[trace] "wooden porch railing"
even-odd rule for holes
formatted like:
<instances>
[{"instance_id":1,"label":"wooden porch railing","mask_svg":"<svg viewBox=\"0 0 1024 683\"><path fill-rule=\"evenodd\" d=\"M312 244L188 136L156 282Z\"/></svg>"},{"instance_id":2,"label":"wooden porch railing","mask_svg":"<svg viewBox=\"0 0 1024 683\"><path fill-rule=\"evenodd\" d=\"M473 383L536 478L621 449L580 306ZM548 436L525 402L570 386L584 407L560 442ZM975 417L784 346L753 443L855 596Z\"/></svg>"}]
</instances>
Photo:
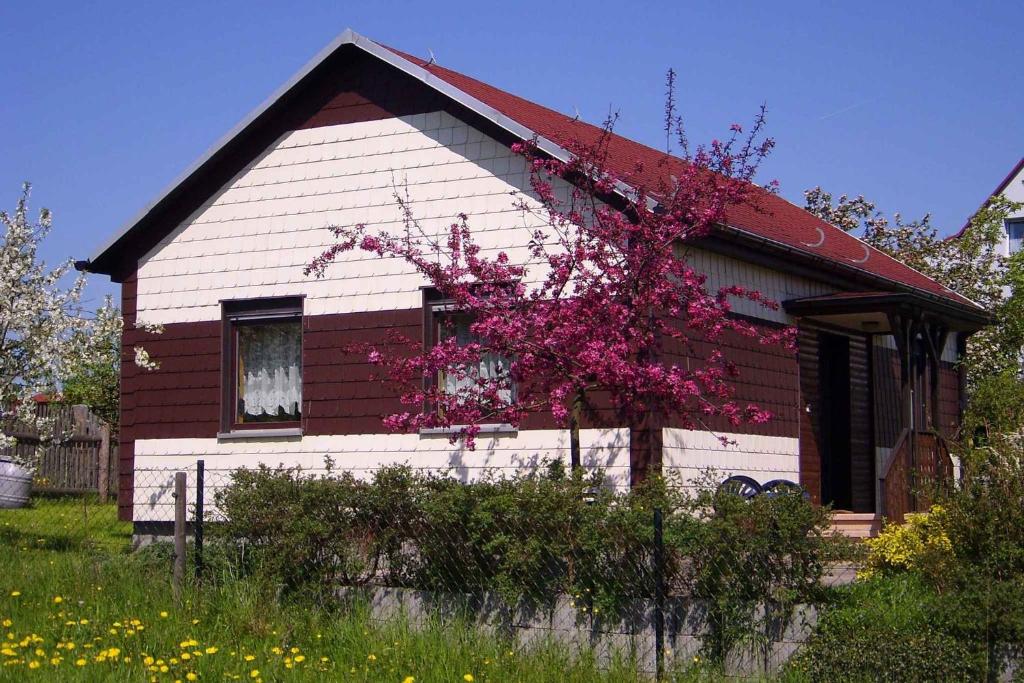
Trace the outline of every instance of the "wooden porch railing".
<instances>
[{"instance_id":1,"label":"wooden porch railing","mask_svg":"<svg viewBox=\"0 0 1024 683\"><path fill-rule=\"evenodd\" d=\"M939 433L921 431L913 433L906 428L898 439L883 469L881 480L883 515L894 522L903 523L907 513L925 511L931 506L931 494L937 486L949 485L953 478L953 463L946 443Z\"/></svg>"}]
</instances>

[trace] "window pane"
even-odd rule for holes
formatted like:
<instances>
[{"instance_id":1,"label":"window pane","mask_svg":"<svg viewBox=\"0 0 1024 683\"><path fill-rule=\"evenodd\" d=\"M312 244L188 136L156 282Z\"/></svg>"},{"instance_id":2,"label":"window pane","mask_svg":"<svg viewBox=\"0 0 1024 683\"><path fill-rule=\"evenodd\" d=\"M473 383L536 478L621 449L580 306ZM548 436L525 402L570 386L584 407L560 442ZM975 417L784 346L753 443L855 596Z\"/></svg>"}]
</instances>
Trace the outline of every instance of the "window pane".
<instances>
[{"instance_id":1,"label":"window pane","mask_svg":"<svg viewBox=\"0 0 1024 683\"><path fill-rule=\"evenodd\" d=\"M266 422L299 421L301 414L301 324L297 322L245 325L238 327L238 362L237 423Z\"/></svg>"},{"instance_id":2,"label":"window pane","mask_svg":"<svg viewBox=\"0 0 1024 683\"><path fill-rule=\"evenodd\" d=\"M1008 220L1006 223L1009 240L1009 250L1010 254L1014 254L1020 250L1024 241L1024 220Z\"/></svg>"},{"instance_id":3,"label":"window pane","mask_svg":"<svg viewBox=\"0 0 1024 683\"><path fill-rule=\"evenodd\" d=\"M455 335L458 346L463 346L475 340L470 330L470 320L465 317L454 317L443 321L440 327L440 339L445 340ZM507 376L509 369L509 364L506 358L496 353L487 353L480 358L479 365L472 374L478 377L485 379ZM472 385L473 381L472 377L459 378L447 374L444 378L444 388L446 394L453 394ZM501 396L507 402L511 402L514 392L514 386L510 389L501 390Z\"/></svg>"}]
</instances>

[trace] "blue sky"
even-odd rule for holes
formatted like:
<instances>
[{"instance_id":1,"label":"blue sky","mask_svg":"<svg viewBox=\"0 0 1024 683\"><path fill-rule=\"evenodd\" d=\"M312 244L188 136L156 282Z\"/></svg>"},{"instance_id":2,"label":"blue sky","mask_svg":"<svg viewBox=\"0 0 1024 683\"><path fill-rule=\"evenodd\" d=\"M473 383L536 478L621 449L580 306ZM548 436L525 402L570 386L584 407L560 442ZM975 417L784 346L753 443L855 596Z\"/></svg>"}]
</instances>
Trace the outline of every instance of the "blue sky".
<instances>
[{"instance_id":1,"label":"blue sky","mask_svg":"<svg viewBox=\"0 0 1024 683\"><path fill-rule=\"evenodd\" d=\"M801 203L803 190L819 184L835 193L865 194L885 210L916 216L929 211L944 232L956 229L1024 153L1024 2L792 2L756 3L687 2L645 3L641 9L622 2L409 3L393 2L264 2L250 0L172 3L6 2L0 8L0 205L11 210L23 179L34 183L33 204L53 209L56 227L44 254L50 260L86 257L209 146L346 27L414 54L434 53L439 63L543 104L599 123L611 108L621 112L618 132L660 147L665 69L678 70L680 103L694 141L724 133L731 122L748 122L762 101L769 107L769 132L779 143L760 180L779 179L783 196ZM116 290L96 276L89 288L93 297Z\"/></svg>"}]
</instances>

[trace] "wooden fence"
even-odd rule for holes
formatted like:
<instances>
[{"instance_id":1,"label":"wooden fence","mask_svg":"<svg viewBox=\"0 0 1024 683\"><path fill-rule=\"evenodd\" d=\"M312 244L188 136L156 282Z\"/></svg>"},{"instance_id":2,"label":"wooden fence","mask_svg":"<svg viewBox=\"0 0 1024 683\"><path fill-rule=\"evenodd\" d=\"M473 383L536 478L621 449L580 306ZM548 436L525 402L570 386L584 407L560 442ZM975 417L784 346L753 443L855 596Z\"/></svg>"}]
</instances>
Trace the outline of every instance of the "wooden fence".
<instances>
[{"instance_id":1,"label":"wooden fence","mask_svg":"<svg viewBox=\"0 0 1024 683\"><path fill-rule=\"evenodd\" d=\"M34 491L60 493L98 493L102 502L116 495L117 477L117 446L111 444L110 427L83 405L72 406L54 403L39 403L37 407L37 416L55 419L57 441L44 445L37 463L33 487ZM13 456L22 461L34 459L40 446L40 435L36 430L20 425L5 424L2 431L17 438L17 443L12 449L0 449L0 459Z\"/></svg>"}]
</instances>

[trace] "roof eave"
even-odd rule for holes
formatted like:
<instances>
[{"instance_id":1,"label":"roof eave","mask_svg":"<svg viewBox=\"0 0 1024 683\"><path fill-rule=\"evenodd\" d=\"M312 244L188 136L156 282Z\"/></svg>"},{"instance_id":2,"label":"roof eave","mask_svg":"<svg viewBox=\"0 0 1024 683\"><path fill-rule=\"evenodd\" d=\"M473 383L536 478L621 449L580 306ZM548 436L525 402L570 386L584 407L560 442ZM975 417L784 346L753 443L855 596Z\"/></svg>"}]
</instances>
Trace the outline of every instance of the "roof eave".
<instances>
[{"instance_id":1,"label":"roof eave","mask_svg":"<svg viewBox=\"0 0 1024 683\"><path fill-rule=\"evenodd\" d=\"M822 264L822 271L833 272L838 269L854 276L855 279L903 292L912 293L941 305L948 306L988 321L991 317L984 308L975 303L965 299L965 302L943 296L897 281L886 278L857 267L853 264L847 264L805 251L732 225L719 226L719 231L789 255L795 255L808 262Z\"/></svg>"}]
</instances>

